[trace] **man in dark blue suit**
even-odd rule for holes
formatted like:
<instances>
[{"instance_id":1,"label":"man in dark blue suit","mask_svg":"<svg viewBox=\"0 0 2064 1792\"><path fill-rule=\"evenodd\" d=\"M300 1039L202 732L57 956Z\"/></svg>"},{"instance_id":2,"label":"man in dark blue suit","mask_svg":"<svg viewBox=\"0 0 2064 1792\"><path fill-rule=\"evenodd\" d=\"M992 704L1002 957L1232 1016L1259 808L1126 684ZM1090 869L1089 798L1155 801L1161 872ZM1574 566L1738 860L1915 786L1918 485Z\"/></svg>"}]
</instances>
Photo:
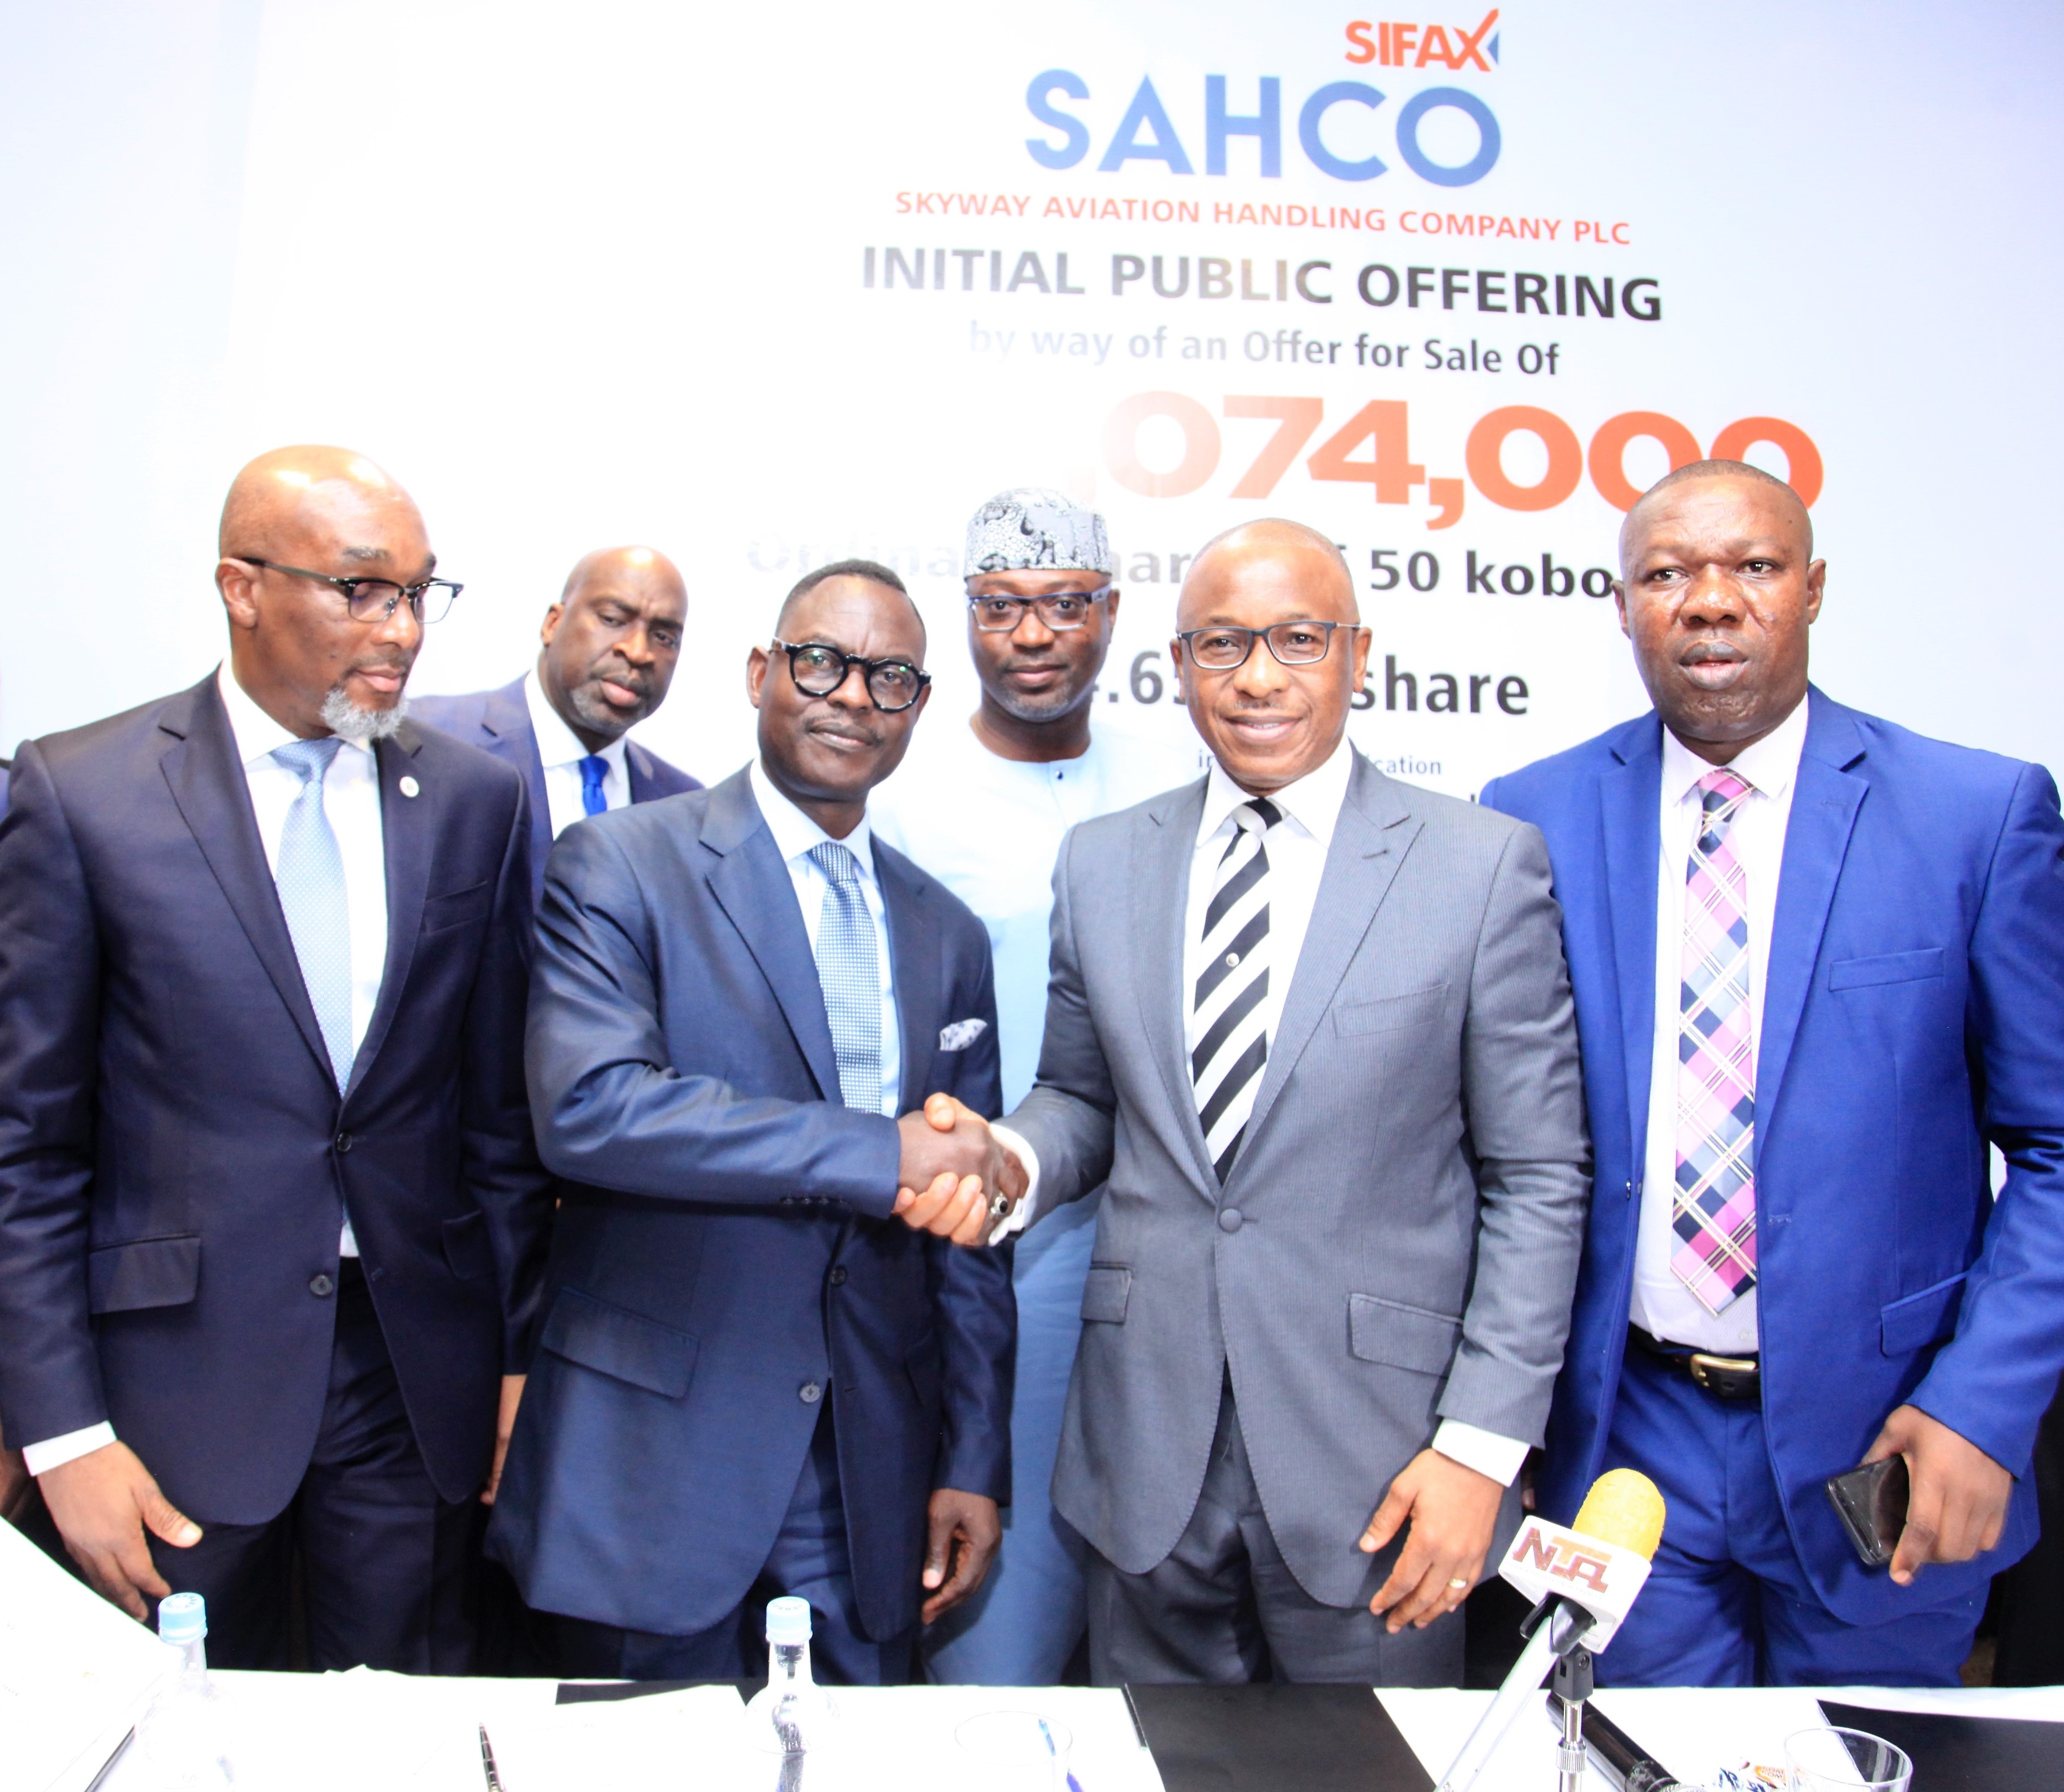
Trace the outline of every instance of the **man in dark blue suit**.
<instances>
[{"instance_id":1,"label":"man in dark blue suit","mask_svg":"<svg viewBox=\"0 0 2064 1792\"><path fill-rule=\"evenodd\" d=\"M534 894L542 892L545 864L554 838L584 816L700 788L700 783L627 737L627 730L655 711L665 699L678 661L687 610L685 585L671 560L650 547L631 546L593 551L576 565L541 626L541 652L534 668L505 687L461 695L425 695L411 699L409 717L483 749L522 772L529 791Z\"/></svg>"},{"instance_id":2,"label":"man in dark blue suit","mask_svg":"<svg viewBox=\"0 0 2064 1792\"><path fill-rule=\"evenodd\" d=\"M1994 1573L2028 1550L2037 1528L2028 1465L2064 1356L2064 839L2055 785L2042 768L1934 741L1834 703L1808 683L1808 638L1825 577L1804 506L1787 485L1738 462L1685 467L1644 495L1623 526L1619 607L1655 712L1486 787L1483 802L1540 825L1548 840L1578 1005L1597 1179L1573 1331L1549 1433L1542 1504L1566 1520L1598 1471L1630 1464L1661 1484L1670 1512L1654 1576L1599 1669L1616 1684L1956 1684ZM1889 1570L1865 1569L1845 1539L1824 1482L1894 1453L1906 1459L1912 1504ZM1987 1171L1989 1145L2006 1164L1997 1199Z\"/></svg>"},{"instance_id":3,"label":"man in dark blue suit","mask_svg":"<svg viewBox=\"0 0 2064 1792\"><path fill-rule=\"evenodd\" d=\"M521 1058L530 916L528 819L521 779L481 752L401 721L397 705L423 630L451 600L409 496L372 463L337 449L296 448L265 455L240 473L224 509L216 578L230 623L228 662L192 689L22 748L0 839L0 1423L25 1452L58 1532L94 1585L139 1617L172 1586L207 1597L212 1660L236 1667L285 1666L290 1559L301 1562L312 1665L457 1672L470 1665L466 1572L530 1349L550 1197L530 1134Z\"/></svg>"},{"instance_id":4,"label":"man in dark blue suit","mask_svg":"<svg viewBox=\"0 0 2064 1792\"><path fill-rule=\"evenodd\" d=\"M546 1316L489 1540L533 1607L561 1615L566 1669L587 1675L721 1679L760 1671L759 1615L771 1595L800 1594L816 1609L816 1658L829 1678L867 1685L909 1679L919 1628L978 1588L998 1545L1007 1490L1014 1311L1008 1251L961 1250L986 1228L993 1151L971 1122L942 1135L911 1109L941 1092L987 1115L1000 1100L994 989L986 932L961 902L869 832L867 795L900 761L927 695L922 623L893 573L865 561L819 569L790 594L771 646L752 650L748 687L759 714L757 760L712 790L602 815L559 842L547 871L529 1028L529 1069L543 1158L566 1182L549 1277Z\"/></svg>"}]
</instances>

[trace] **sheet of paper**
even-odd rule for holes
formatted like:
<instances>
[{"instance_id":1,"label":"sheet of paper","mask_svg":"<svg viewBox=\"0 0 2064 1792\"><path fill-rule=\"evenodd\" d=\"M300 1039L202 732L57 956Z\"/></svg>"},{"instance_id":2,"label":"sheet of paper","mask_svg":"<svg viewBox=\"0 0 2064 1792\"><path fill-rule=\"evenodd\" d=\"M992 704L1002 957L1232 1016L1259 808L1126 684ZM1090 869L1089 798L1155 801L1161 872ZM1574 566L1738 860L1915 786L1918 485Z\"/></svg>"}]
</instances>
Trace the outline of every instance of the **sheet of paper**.
<instances>
[{"instance_id":1,"label":"sheet of paper","mask_svg":"<svg viewBox=\"0 0 2064 1792\"><path fill-rule=\"evenodd\" d=\"M1693 1786L1705 1784L1723 1768L1739 1770L1746 1764L1782 1767L1784 1738L1822 1722L1812 1693L1793 1689L1656 1689L1605 1690L1596 1695L1598 1707L1679 1778ZM1488 1692L1378 1689L1378 1696L1437 1782L1492 1699ZM1558 1735L1546 1714L1544 1692L1536 1712L1522 1713L1477 1782L1479 1792L1533 1792L1555 1782ZM1594 1765L1590 1782L1602 1790L1608 1783Z\"/></svg>"},{"instance_id":2,"label":"sheet of paper","mask_svg":"<svg viewBox=\"0 0 2064 1792\"><path fill-rule=\"evenodd\" d=\"M91 1782L179 1660L152 1633L103 1601L60 1568L12 1526L0 1521L0 1785L12 1792L79 1792Z\"/></svg>"}]
</instances>

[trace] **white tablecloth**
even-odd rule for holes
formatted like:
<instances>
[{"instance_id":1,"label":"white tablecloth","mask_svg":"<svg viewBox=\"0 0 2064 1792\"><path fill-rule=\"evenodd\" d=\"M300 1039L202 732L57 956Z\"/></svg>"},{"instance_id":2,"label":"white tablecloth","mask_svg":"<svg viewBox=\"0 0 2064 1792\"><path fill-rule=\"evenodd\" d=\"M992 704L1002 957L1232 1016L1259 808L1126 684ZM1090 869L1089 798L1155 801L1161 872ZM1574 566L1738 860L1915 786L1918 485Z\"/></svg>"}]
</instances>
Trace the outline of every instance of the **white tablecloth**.
<instances>
[{"instance_id":1,"label":"white tablecloth","mask_svg":"<svg viewBox=\"0 0 2064 1792\"><path fill-rule=\"evenodd\" d=\"M325 1676L220 1673L224 1723L239 1792L484 1792L476 1726L487 1726L507 1792L722 1792L774 1786L774 1763L743 1752L740 1702L728 1689L556 1707L554 1681L420 1679L363 1672ZM818 1792L1016 1792L1020 1781L961 1748L954 1733L970 1717L994 1710L1035 1710L1074 1737L1070 1767L1083 1792L1159 1792L1159 1777L1138 1741L1122 1693L1086 1689L917 1688L836 1691L847 1743L841 1771L813 1773L806 1785ZM1781 1762L1784 1736L1820 1722L1812 1690L1668 1690L1602 1692L1600 1706L1681 1778L1696 1783L1721 1768ZM1481 1692L1379 1690L1378 1696L1437 1781L1490 1697ZM2064 1720L2064 1689L1905 1692L1838 1688L1824 1695L1849 1705ZM1554 1738L1545 1715L1522 1718L1480 1784L1485 1792L1553 1792ZM104 1792L155 1792L163 1782L141 1746L133 1746L108 1778ZM1028 1792L1039 1783L1036 1762L1021 1782Z\"/></svg>"}]
</instances>

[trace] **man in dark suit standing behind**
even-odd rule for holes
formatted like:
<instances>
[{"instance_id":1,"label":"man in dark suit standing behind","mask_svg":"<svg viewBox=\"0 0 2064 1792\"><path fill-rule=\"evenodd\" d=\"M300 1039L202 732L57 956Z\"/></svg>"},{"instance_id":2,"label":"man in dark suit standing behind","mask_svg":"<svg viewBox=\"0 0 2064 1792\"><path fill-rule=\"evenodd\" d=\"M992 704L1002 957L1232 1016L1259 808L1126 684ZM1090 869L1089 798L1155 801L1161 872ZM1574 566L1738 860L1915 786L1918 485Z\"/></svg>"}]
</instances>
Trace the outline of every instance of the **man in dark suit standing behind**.
<instances>
[{"instance_id":1,"label":"man in dark suit standing behind","mask_svg":"<svg viewBox=\"0 0 2064 1792\"><path fill-rule=\"evenodd\" d=\"M224 508L216 579L230 624L228 662L193 688L22 749L0 836L0 1421L26 1452L58 1532L95 1588L139 1618L174 1585L206 1596L213 1661L245 1669L285 1666L289 1557L303 1564L312 1665L453 1672L470 1665L465 1570L527 1352L550 1199L531 1139L519 1057L530 936L529 825L521 779L482 753L401 721L397 705L423 633L458 590L441 579L414 502L377 465L339 449L294 447L263 456L240 473Z\"/></svg>"},{"instance_id":2,"label":"man in dark suit standing behind","mask_svg":"<svg viewBox=\"0 0 2064 1792\"><path fill-rule=\"evenodd\" d=\"M757 759L710 791L611 813L570 832L553 851L540 916L528 1054L542 1153L565 1183L540 1346L489 1539L534 1608L564 1615L566 1670L599 1677L727 1679L758 1672L760 1616L772 1594L805 1596L816 1610L815 1659L828 1679L866 1685L908 1681L919 1628L978 1587L1002 1533L997 1506L1007 1497L1014 1309L1008 1252L959 1250L921 1226L953 1229L991 1159L972 1124L943 1136L910 1109L941 1092L986 1114L999 1101L995 1012L986 933L963 904L870 834L867 796L900 761L926 695L922 623L893 572L864 561L818 569L789 595L771 646L752 650L747 684L759 715Z\"/></svg>"},{"instance_id":3,"label":"man in dark suit standing behind","mask_svg":"<svg viewBox=\"0 0 2064 1792\"><path fill-rule=\"evenodd\" d=\"M703 787L698 781L628 738L627 731L655 712L665 699L679 658L687 609L684 583L671 560L650 546L627 546L591 552L576 565L541 626L542 649L534 667L506 687L462 695L426 695L411 699L411 719L454 735L517 767L529 790L534 892L542 891L545 863L554 838L586 815Z\"/></svg>"}]
</instances>

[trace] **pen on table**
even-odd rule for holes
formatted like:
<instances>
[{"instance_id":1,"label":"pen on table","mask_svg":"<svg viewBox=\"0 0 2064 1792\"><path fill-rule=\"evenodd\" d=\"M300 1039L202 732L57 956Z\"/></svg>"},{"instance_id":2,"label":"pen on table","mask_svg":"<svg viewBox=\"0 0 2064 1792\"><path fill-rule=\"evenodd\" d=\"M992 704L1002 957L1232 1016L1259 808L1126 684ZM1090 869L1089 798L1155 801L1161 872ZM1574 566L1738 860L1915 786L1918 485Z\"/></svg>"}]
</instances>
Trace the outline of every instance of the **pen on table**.
<instances>
[{"instance_id":1,"label":"pen on table","mask_svg":"<svg viewBox=\"0 0 2064 1792\"><path fill-rule=\"evenodd\" d=\"M1041 1716L1037 1721L1050 1758L1058 1759L1058 1751L1048 1721ZM1084 1792L1082 1786L1071 1770L1066 1775L1067 1792Z\"/></svg>"},{"instance_id":2,"label":"pen on table","mask_svg":"<svg viewBox=\"0 0 2064 1792\"><path fill-rule=\"evenodd\" d=\"M488 1792L502 1792L492 1746L486 1727L482 1724L478 1726L479 1743L482 1765Z\"/></svg>"}]
</instances>

